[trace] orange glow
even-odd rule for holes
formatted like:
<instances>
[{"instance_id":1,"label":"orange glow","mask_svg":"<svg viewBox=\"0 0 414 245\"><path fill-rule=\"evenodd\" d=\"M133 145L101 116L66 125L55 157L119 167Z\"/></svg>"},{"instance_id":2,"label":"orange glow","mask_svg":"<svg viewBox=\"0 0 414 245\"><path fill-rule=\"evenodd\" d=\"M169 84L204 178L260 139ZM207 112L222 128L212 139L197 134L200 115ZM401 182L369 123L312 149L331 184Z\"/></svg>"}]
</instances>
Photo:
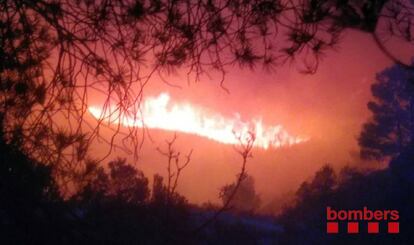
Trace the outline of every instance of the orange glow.
<instances>
[{"instance_id":1,"label":"orange glow","mask_svg":"<svg viewBox=\"0 0 414 245\"><path fill-rule=\"evenodd\" d=\"M240 143L239 139L244 140L248 138L251 132L255 135L254 146L266 149L270 147L275 148L297 144L308 140L307 138L291 136L281 125L268 126L263 124L262 119L252 120L248 123L241 120L239 115L237 114L232 118L225 117L216 113L212 113L202 108L199 108L188 103L171 103L169 93L162 93L156 97L149 97L142 101L139 108L131 109L126 112L119 113L119 109L109 106L104 109L97 106L90 106L88 109L94 118L110 123L121 124L126 127L133 127L159 129L180 132L197 135L203 137L222 143L236 145Z\"/></svg>"}]
</instances>

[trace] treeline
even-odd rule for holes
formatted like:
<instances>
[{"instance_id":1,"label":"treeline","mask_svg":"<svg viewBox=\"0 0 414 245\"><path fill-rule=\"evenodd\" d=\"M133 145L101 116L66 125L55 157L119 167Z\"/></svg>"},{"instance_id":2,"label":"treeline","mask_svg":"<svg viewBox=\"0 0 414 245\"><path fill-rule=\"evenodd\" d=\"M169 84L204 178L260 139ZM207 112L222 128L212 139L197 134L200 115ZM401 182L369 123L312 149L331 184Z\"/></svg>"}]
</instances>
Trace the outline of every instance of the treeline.
<instances>
[{"instance_id":1,"label":"treeline","mask_svg":"<svg viewBox=\"0 0 414 245\"><path fill-rule=\"evenodd\" d=\"M371 87L373 98L367 105L373 116L363 125L358 141L360 148L361 159L376 160L388 162L388 168L382 170L368 171L363 171L358 168L344 167L338 174L329 166L325 166L317 172L311 181L304 182L297 191L294 203L285 209L278 219L285 231L279 236L281 244L414 244L414 237L411 233L414 229L414 90L414 72L401 65L395 65L377 74L376 80ZM381 224L380 233L375 235L367 233L366 224L361 224L359 235L347 235L345 226L339 234L333 235L326 235L326 210L328 206L338 209L349 210L361 209L365 206L374 210L398 210L400 214L400 233L393 235L387 234L386 223Z\"/></svg>"},{"instance_id":2,"label":"treeline","mask_svg":"<svg viewBox=\"0 0 414 245\"><path fill-rule=\"evenodd\" d=\"M296 193L295 202L284 210L277 220L283 226L284 232L279 235L280 244L380 244L414 244L414 238L412 234L414 227L414 145L410 144L398 157L391 161L387 169L365 172L354 168L344 167L339 173L334 171L329 165L325 166L316 173L311 181L304 182ZM380 234L368 234L366 224L361 221L359 234L346 234L346 222L342 224L339 234L327 235L326 230L326 210L328 206L342 210L357 210L366 207L373 210L399 210L400 234L388 234L386 228L387 222L380 222Z\"/></svg>"},{"instance_id":3,"label":"treeline","mask_svg":"<svg viewBox=\"0 0 414 245\"><path fill-rule=\"evenodd\" d=\"M374 100L367 104L374 116L363 126L359 141L362 158L389 161L389 166L385 169L366 172L356 168L345 167L337 173L328 164L316 173L312 180L304 182L297 191L293 203L285 208L278 217L260 217L254 213L260 206L260 197L255 191L253 178L243 171L251 148L243 152L243 167L235 182L223 186L219 194L225 209L213 206L197 207L191 205L158 175L154 176L153 185L150 189L148 178L139 170L122 159L116 159L108 163L107 169L97 162L85 160L80 174L70 172L73 186L67 186L77 191L69 197L60 194L65 182L55 173L60 169L29 158L23 149L24 142L18 133L5 132L5 114L0 112L0 244L213 244L379 244L414 244L414 237L411 233L414 228L414 88L414 73L401 66L394 66L378 74L376 83L371 86ZM396 235L387 234L384 230L375 235L369 234L362 229L358 235L350 235L343 232L336 235L326 235L326 210L327 206L348 210L361 209L366 206L371 209L386 210L396 209L400 212L400 233ZM176 152L171 151L167 156L174 161ZM210 219L209 226L202 226Z\"/></svg>"},{"instance_id":4,"label":"treeline","mask_svg":"<svg viewBox=\"0 0 414 245\"><path fill-rule=\"evenodd\" d=\"M161 177L157 176L151 196L148 185L148 181L141 171L134 168L121 159L110 162L108 173L101 167L95 166L94 173L87 183L82 191L68 199L63 199L59 192L59 188L52 175L51 168L28 158L20 151L18 145L12 143L6 144L1 133L0 150L0 192L1 200L0 204L1 244L82 244L86 242L93 244L161 244L169 243L186 244L191 237L184 233L191 230L189 226L189 209L186 200L177 194L168 197Z\"/></svg>"},{"instance_id":5,"label":"treeline","mask_svg":"<svg viewBox=\"0 0 414 245\"><path fill-rule=\"evenodd\" d=\"M259 198L255 192L253 177L247 176L225 213L213 220L205 229L197 230L198 226L213 218L220 206L200 207L190 205L184 197L168 188L160 175L155 175L150 189L148 179L142 172L122 159L116 159L109 162L106 168L90 160L81 179L78 175L77 192L69 197L63 197L61 191L62 183L57 183L51 167L29 158L23 154L17 141L6 142L0 125L0 244L177 244L226 244L230 243L247 244L256 244L259 240L275 241L278 229L271 218L265 220L254 216L254 209L258 207ZM235 183L223 186L220 195L225 203L230 191L235 188Z\"/></svg>"}]
</instances>

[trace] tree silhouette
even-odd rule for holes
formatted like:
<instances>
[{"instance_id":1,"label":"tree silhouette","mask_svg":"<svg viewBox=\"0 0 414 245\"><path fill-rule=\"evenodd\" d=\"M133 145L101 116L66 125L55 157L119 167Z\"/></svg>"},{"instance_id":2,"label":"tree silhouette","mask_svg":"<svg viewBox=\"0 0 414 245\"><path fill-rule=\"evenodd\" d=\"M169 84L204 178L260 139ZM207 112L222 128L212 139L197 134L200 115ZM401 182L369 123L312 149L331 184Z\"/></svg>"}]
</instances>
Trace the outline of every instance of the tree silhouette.
<instances>
[{"instance_id":1,"label":"tree silhouette","mask_svg":"<svg viewBox=\"0 0 414 245\"><path fill-rule=\"evenodd\" d=\"M191 149L184 159L181 158L181 152L174 149L174 145L177 138L177 136L175 133L171 141L166 140L167 149L164 151L157 147L157 151L163 156L167 158L167 183L166 187L167 197L167 203L173 198L176 193L176 187L177 189L179 179L182 172L188 165L190 163L191 157L193 151ZM163 186L161 176L156 175L154 178L154 189L162 190L159 188Z\"/></svg>"},{"instance_id":2,"label":"tree silhouette","mask_svg":"<svg viewBox=\"0 0 414 245\"><path fill-rule=\"evenodd\" d=\"M322 198L327 196L336 187L337 183L337 177L332 167L328 165L324 165L320 170L318 170L315 174L311 182L304 182L297 191L296 195L299 201L304 203L308 203L313 198Z\"/></svg>"},{"instance_id":3,"label":"tree silhouette","mask_svg":"<svg viewBox=\"0 0 414 245\"><path fill-rule=\"evenodd\" d=\"M163 75L179 69L187 72L189 81L197 81L210 71L223 74L220 83L224 88L224 79L227 68L233 65L253 69L260 65L270 70L289 62L295 62L301 72L315 73L324 54L339 43L341 34L348 28L356 29L372 35L381 50L401 66L410 67L393 55L383 43L387 37L395 37L412 44L413 3L404 0L350 1L336 0L283 1L275 0L225 0L221 1L207 0L198 1L178 0L94 1L66 0L60 1L50 0L6 0L0 2L0 112L4 114L1 124L7 144L18 144L20 150L30 158L49 166L54 181L58 183L62 195L70 196L70 192L94 190L105 197L114 195L127 202L142 203L147 197L146 177L120 161L110 164L112 174L107 174L99 164L109 156L116 148L137 154L142 144L142 131L135 127L122 130L120 124L116 126L104 124L105 117L96 122L89 119L87 110L91 97L101 94L103 101L103 111L115 108L120 120L126 114L133 117L139 114L144 88L156 73L164 80ZM231 195L214 216L195 230L200 231L226 209L241 184L252 145L248 144L241 152L243 159L241 172ZM97 139L105 142L111 147L103 159L91 160L88 149ZM182 166L177 166L177 175L171 184L171 174L168 179L168 192L174 192ZM102 127L109 127L113 136L108 139L100 134Z\"/></svg>"},{"instance_id":4,"label":"tree silhouette","mask_svg":"<svg viewBox=\"0 0 414 245\"><path fill-rule=\"evenodd\" d=\"M8 143L4 142L4 136L3 127L0 127L0 195L1 199L0 206L0 235L2 244L21 244L30 242L35 243L60 243L62 236L62 230L63 226L61 221L65 219L62 210L64 210L63 201L60 197L57 184L52 177L50 167L44 165L29 158L20 151L18 142ZM0 125L4 115L0 113Z\"/></svg>"},{"instance_id":5,"label":"tree silhouette","mask_svg":"<svg viewBox=\"0 0 414 245\"><path fill-rule=\"evenodd\" d=\"M69 238L77 239L70 243L83 243L87 242L93 244L109 243L114 244L133 244L137 243L152 244L188 244L191 238L187 235L190 223L189 208L185 199L176 193L168 204L166 203L167 191L161 179L155 178L151 199L149 196L148 181L142 174L142 172L127 164L124 159L117 159L110 162L109 171L105 172L103 168L99 166L88 176L89 184L79 193L71 198L68 202L74 221L74 226L67 229L73 229L74 236ZM80 233L83 237L76 237Z\"/></svg>"},{"instance_id":6,"label":"tree silhouette","mask_svg":"<svg viewBox=\"0 0 414 245\"><path fill-rule=\"evenodd\" d=\"M255 189L254 180L252 176L245 174L242 180L240 185L237 190L235 195L233 197L231 196L235 189L237 183L234 183L223 186L220 191L220 197L223 203L224 204L230 202L229 206L235 210L233 211L240 212L253 212L259 208L260 204L260 196L256 193Z\"/></svg>"},{"instance_id":7,"label":"tree silhouette","mask_svg":"<svg viewBox=\"0 0 414 245\"><path fill-rule=\"evenodd\" d=\"M109 191L109 196L114 196L129 202L141 204L145 202L149 196L148 180L147 179L142 172L129 165L126 164L126 159L118 159L109 163L110 174Z\"/></svg>"},{"instance_id":8,"label":"tree silhouette","mask_svg":"<svg viewBox=\"0 0 414 245\"><path fill-rule=\"evenodd\" d=\"M384 53L408 73L412 66L395 57L384 43L390 37L412 44L413 3L406 0L314 0L304 1L256 0L152 0L119 1L67 0L5 0L0 2L0 109L1 195L5 200L0 202L2 226L6 220L6 228L0 231L7 240L20 236L24 243L37 242L32 238L60 236L54 243L78 243L86 239L69 239L86 235L96 243L138 243L167 243L172 240L161 238L159 230L166 236L177 237L189 225L186 200L175 192L180 171L188 162L176 166L175 178L169 170L166 187L160 177L154 178L153 199L149 200L148 181L140 171L120 159L109 162L109 173L99 164L117 148L138 151L142 143L141 132L136 128L121 129L103 123L104 118L92 123L88 116L87 109L91 97L100 94L104 100L103 109L116 108L120 120L124 114L137 115L145 87L156 73L165 81L164 75L179 69L187 72L189 81L197 81L208 72L222 73L222 87L227 69L233 65L254 69L260 65L270 70L290 62L296 63L300 72L315 73L324 53L339 45L341 34L349 28L367 33ZM401 151L407 152L397 165L404 165L402 173L412 156L403 148L412 141L412 87L405 82L385 79L372 87L377 101L369 105L375 116L364 128L360 141L363 156L378 158L397 155ZM246 209L256 205L257 200L252 181L244 182L246 164L254 142L253 137L240 151L243 160L240 173L235 183L223 189L224 205L209 219L201 224L196 231L203 229L229 207L239 191L254 201ZM315 200L305 211L297 213L315 215L311 208L325 208L317 200L329 198L334 186L334 174L328 167L318 173L312 182L302 186L299 196L305 200ZM72 199L75 208L56 213L52 203L60 201L57 184L61 192L73 188L81 192ZM112 147L103 159L91 160L88 149L95 140L102 140ZM367 181L366 193L378 193L377 181ZM154 219L160 211L156 207L164 208L167 202L169 209L165 219ZM400 188L400 180L384 174L384 187L391 181ZM100 136L101 129L108 126L114 135L110 139ZM348 183L366 183L358 178L354 177ZM169 151L167 155L171 163L177 156ZM359 188L348 188L348 198ZM389 196L394 193L402 200L395 188L390 188ZM186 240L175 239L176 244L189 244ZM393 200L397 199L379 196L378 200Z\"/></svg>"},{"instance_id":9,"label":"tree silhouette","mask_svg":"<svg viewBox=\"0 0 414 245\"><path fill-rule=\"evenodd\" d=\"M345 166L337 173L329 166L324 166L314 174L311 180L303 183L296 193L295 201L290 205L286 207L277 219L279 224L283 225L284 232L279 235L280 244L300 244L304 243L321 244L377 244L379 239L366 232L366 226L360 225L360 233L357 240L345 232L341 232L345 227L340 226L340 232L335 236L326 236L326 210L328 206L336 210L360 210L364 207L375 210L400 210L400 227L406 227L410 231L414 226L414 212L412 212L414 188L413 174L414 170L412 163L414 159L412 143L401 154L391 161L390 168L368 171L353 167ZM381 239L384 244L412 244L413 236L408 233L401 232L401 236L393 237L385 235L381 236L380 232Z\"/></svg>"},{"instance_id":10,"label":"tree silhouette","mask_svg":"<svg viewBox=\"0 0 414 245\"><path fill-rule=\"evenodd\" d=\"M371 90L375 100L368 103L369 110L373 113L373 117L363 125L363 128L358 140L361 148L361 157L368 159L383 159L387 157L396 157L408 144L412 142L414 135L414 83L409 81L414 81L414 72L399 65L395 65L385 70L377 75L377 81L372 85Z\"/></svg>"},{"instance_id":11,"label":"tree silhouette","mask_svg":"<svg viewBox=\"0 0 414 245\"><path fill-rule=\"evenodd\" d=\"M119 158L109 162L108 167L109 171L105 171L103 167L99 166L95 163L90 163L89 167L88 174L82 178L84 186L79 188L81 192L77 198L81 200L90 198L97 195L98 199L104 197L110 199L115 199L129 204L138 205L142 205L149 201L149 194L148 179L144 176L143 172L135 168L126 162L125 158Z\"/></svg>"},{"instance_id":12,"label":"tree silhouette","mask_svg":"<svg viewBox=\"0 0 414 245\"><path fill-rule=\"evenodd\" d=\"M23 140L23 151L48 165L60 165L53 169L55 176L59 176L62 183L68 182L72 172L81 172L85 167L90 143L99 138L111 146L107 156L116 148L136 151L141 146L140 133L137 128L130 128L122 133L119 126L112 128L114 136L110 139L99 136L100 128L108 126L100 120L96 126L87 120L87 108L90 97L96 92L106 99L102 108L116 107L120 117L125 114L137 115L144 87L149 83L152 76L157 73L163 78L164 71L170 72L176 69L187 70L190 80L196 80L211 70L225 74L228 66L237 64L243 67L255 68L257 64L269 68L276 67L287 62L299 62L298 68L304 72L315 72L324 53L338 44L340 35L348 28L357 29L374 36L377 43L387 55L403 65L383 44L383 40L391 36L411 44L413 7L409 1L401 0L356 1L330 0L290 1L266 0L247 1L243 0L203 1L172 0L100 1L81 1L77 0L49 1L6 0L0 3L0 70L1 77L0 90L1 111L5 112L5 135ZM114 143L119 137L123 140L121 145Z\"/></svg>"}]
</instances>

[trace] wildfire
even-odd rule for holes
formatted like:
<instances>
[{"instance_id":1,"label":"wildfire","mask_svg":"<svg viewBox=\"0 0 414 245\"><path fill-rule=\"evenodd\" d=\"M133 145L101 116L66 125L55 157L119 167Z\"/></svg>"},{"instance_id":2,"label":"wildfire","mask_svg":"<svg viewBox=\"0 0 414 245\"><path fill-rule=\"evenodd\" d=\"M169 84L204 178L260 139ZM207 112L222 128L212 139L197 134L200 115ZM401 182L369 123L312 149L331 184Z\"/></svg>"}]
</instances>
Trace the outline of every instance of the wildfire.
<instances>
[{"instance_id":1,"label":"wildfire","mask_svg":"<svg viewBox=\"0 0 414 245\"><path fill-rule=\"evenodd\" d=\"M222 143L235 145L240 144L240 139L244 139L249 138L250 134L254 134L255 138L254 142L254 146L266 149L270 147L278 148L279 147L292 145L307 141L307 139L290 135L281 125L267 126L263 124L262 120L253 120L249 122L244 122L237 115L232 118L226 117L219 114L212 113L187 103L171 103L169 94L165 93L161 93L158 97L148 97L140 103L138 110L131 109L126 112L121 113L113 107L100 108L96 106L90 106L88 109L94 118L110 123L119 123L126 127L142 127L187 133L196 135L210 139Z\"/></svg>"}]
</instances>

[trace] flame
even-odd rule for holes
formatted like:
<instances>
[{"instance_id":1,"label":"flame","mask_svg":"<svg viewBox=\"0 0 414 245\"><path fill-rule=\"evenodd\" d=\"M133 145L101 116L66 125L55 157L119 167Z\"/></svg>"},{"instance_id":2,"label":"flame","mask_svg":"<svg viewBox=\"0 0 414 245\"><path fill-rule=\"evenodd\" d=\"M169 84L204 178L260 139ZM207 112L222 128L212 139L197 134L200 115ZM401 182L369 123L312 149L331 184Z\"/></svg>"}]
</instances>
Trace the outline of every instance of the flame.
<instances>
[{"instance_id":1,"label":"flame","mask_svg":"<svg viewBox=\"0 0 414 245\"><path fill-rule=\"evenodd\" d=\"M94 118L111 123L119 123L126 127L132 127L160 129L164 130L180 132L197 135L203 137L222 143L236 145L241 143L239 139L248 139L253 134L255 138L253 145L264 149L271 147L276 148L284 146L289 146L307 141L307 138L297 137L291 136L281 125L269 126L264 125L261 119L243 122L238 114L231 118L225 117L221 115L212 113L187 103L170 103L170 97L168 93L162 93L156 97L149 97L142 101L138 109L139 113L131 113L132 109L120 114L118 109L111 107L100 108L96 106L90 106L88 109Z\"/></svg>"}]
</instances>

